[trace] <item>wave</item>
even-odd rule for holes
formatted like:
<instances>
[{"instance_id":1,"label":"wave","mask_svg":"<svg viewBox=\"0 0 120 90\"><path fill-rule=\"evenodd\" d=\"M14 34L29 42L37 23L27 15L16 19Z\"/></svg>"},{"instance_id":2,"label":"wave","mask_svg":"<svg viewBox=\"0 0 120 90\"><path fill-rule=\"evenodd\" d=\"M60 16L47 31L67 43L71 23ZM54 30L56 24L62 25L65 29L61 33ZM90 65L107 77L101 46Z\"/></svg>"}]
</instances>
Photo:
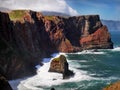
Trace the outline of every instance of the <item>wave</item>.
<instances>
[{"instance_id":1,"label":"wave","mask_svg":"<svg viewBox=\"0 0 120 90\"><path fill-rule=\"evenodd\" d=\"M66 53L69 54L107 54L104 52L100 51L88 50L84 50L84 51L73 53Z\"/></svg>"},{"instance_id":2,"label":"wave","mask_svg":"<svg viewBox=\"0 0 120 90\"><path fill-rule=\"evenodd\" d=\"M88 76L86 72L81 70L76 69L70 66L70 70L73 70L75 74L75 76L69 79L63 80L62 78L62 74L50 72L48 72L50 66L50 62L46 63L44 63L44 65L40 68L37 70L37 75L34 76L25 80L21 81L18 87L19 89L20 90L21 90L22 87L25 87L31 90L36 90L43 87L50 87L54 85L59 85L63 83L70 82L76 82L84 80L89 80L94 78L89 76Z\"/></svg>"},{"instance_id":3,"label":"wave","mask_svg":"<svg viewBox=\"0 0 120 90\"><path fill-rule=\"evenodd\" d=\"M114 47L116 48L112 49L112 51L120 51L120 47Z\"/></svg>"},{"instance_id":4,"label":"wave","mask_svg":"<svg viewBox=\"0 0 120 90\"><path fill-rule=\"evenodd\" d=\"M19 85L21 81L26 80L26 77L24 78L14 80L10 80L9 83L13 90L18 90L17 86Z\"/></svg>"}]
</instances>

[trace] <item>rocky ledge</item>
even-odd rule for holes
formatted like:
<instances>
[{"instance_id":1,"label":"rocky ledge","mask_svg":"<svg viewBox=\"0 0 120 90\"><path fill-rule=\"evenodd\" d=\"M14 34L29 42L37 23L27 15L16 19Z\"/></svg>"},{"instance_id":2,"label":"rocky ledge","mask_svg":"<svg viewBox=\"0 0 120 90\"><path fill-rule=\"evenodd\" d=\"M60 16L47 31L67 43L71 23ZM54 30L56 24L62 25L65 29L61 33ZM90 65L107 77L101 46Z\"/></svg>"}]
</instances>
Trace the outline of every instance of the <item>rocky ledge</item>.
<instances>
[{"instance_id":1,"label":"rocky ledge","mask_svg":"<svg viewBox=\"0 0 120 90\"><path fill-rule=\"evenodd\" d=\"M53 72L62 73L63 75L63 79L67 79L73 76L74 76L74 75L73 71L69 70L69 65L67 61L65 56L63 55L58 56L60 57L55 58L52 60L50 65L49 72Z\"/></svg>"},{"instance_id":2,"label":"rocky ledge","mask_svg":"<svg viewBox=\"0 0 120 90\"><path fill-rule=\"evenodd\" d=\"M27 10L17 10L6 13L0 12L0 67L2 67L5 72L7 79L13 79L23 77L27 75L32 75L36 73L35 65L40 64L41 64L43 58L48 57L53 53L58 52L75 52L80 51L85 49L100 48L110 49L113 48L113 44L111 40L110 34L108 31L106 26L102 24L99 15L93 15L77 16L71 17L51 16L43 16L40 12L36 12Z\"/></svg>"},{"instance_id":3,"label":"rocky ledge","mask_svg":"<svg viewBox=\"0 0 120 90\"><path fill-rule=\"evenodd\" d=\"M0 90L12 90L12 89L6 78L4 76L0 75Z\"/></svg>"},{"instance_id":4,"label":"rocky ledge","mask_svg":"<svg viewBox=\"0 0 120 90\"><path fill-rule=\"evenodd\" d=\"M117 82L116 82L112 84L109 85L102 90L120 90L120 81L119 81Z\"/></svg>"},{"instance_id":5,"label":"rocky ledge","mask_svg":"<svg viewBox=\"0 0 120 90\"><path fill-rule=\"evenodd\" d=\"M0 68L0 90L12 90L12 89L9 83L8 84L8 79L7 81L6 76L4 71L1 66Z\"/></svg>"}]
</instances>

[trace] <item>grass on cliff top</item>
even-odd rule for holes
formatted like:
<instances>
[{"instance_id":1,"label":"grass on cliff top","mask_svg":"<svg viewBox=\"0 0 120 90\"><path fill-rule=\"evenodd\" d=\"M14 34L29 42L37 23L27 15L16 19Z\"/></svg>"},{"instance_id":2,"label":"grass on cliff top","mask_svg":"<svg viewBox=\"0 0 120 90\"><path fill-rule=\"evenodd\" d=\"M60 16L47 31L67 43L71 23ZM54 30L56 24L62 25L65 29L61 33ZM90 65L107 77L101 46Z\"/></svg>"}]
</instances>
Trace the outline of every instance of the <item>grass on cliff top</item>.
<instances>
[{"instance_id":1,"label":"grass on cliff top","mask_svg":"<svg viewBox=\"0 0 120 90\"><path fill-rule=\"evenodd\" d=\"M13 10L15 11L11 11L9 14L10 20L16 21L17 20L22 20L24 15L25 15L25 10Z\"/></svg>"},{"instance_id":2,"label":"grass on cliff top","mask_svg":"<svg viewBox=\"0 0 120 90\"><path fill-rule=\"evenodd\" d=\"M54 20L54 16L45 16L46 21L47 20L52 20L50 21Z\"/></svg>"},{"instance_id":3,"label":"grass on cliff top","mask_svg":"<svg viewBox=\"0 0 120 90\"><path fill-rule=\"evenodd\" d=\"M55 61L66 60L66 57L64 55L60 55L59 57L53 59L53 61Z\"/></svg>"}]
</instances>

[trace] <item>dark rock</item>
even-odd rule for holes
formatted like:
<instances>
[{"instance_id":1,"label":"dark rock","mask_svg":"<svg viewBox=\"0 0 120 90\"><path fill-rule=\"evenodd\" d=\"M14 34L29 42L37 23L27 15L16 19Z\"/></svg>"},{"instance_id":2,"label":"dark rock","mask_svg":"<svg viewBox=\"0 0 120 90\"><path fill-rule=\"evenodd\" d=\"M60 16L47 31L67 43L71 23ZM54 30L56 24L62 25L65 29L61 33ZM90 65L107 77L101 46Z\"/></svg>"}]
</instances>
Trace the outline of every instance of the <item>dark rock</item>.
<instances>
[{"instance_id":1,"label":"dark rock","mask_svg":"<svg viewBox=\"0 0 120 90\"><path fill-rule=\"evenodd\" d=\"M71 77L71 76L75 76L74 75L73 71L69 70L69 65L67 61L65 56L64 55L60 55L58 58L54 58L51 62L49 70L49 72L53 72L62 73L63 75L63 79L67 79Z\"/></svg>"},{"instance_id":2,"label":"dark rock","mask_svg":"<svg viewBox=\"0 0 120 90\"><path fill-rule=\"evenodd\" d=\"M5 73L2 67L0 65L0 90L12 90L11 86L10 85L5 77L6 77L5 74Z\"/></svg>"},{"instance_id":3,"label":"dark rock","mask_svg":"<svg viewBox=\"0 0 120 90\"><path fill-rule=\"evenodd\" d=\"M10 85L6 79L5 77L0 75L0 90L12 90L12 89Z\"/></svg>"},{"instance_id":4,"label":"dark rock","mask_svg":"<svg viewBox=\"0 0 120 90\"><path fill-rule=\"evenodd\" d=\"M55 90L55 88L51 88L51 90Z\"/></svg>"},{"instance_id":5,"label":"dark rock","mask_svg":"<svg viewBox=\"0 0 120 90\"><path fill-rule=\"evenodd\" d=\"M28 75L32 75L36 73L35 65L41 63L42 58L47 57L49 57L51 53L58 52L75 52L80 51L84 49L103 48L107 49L109 48L113 48L113 44L112 42L106 26L102 25L102 24L98 15L77 16L71 17L50 16L43 16L41 13L37 12L30 11L16 10L18 11L13 11L9 13L4 13L0 12L0 64L3 68L7 77L7 79L13 79L22 77Z\"/></svg>"}]
</instances>

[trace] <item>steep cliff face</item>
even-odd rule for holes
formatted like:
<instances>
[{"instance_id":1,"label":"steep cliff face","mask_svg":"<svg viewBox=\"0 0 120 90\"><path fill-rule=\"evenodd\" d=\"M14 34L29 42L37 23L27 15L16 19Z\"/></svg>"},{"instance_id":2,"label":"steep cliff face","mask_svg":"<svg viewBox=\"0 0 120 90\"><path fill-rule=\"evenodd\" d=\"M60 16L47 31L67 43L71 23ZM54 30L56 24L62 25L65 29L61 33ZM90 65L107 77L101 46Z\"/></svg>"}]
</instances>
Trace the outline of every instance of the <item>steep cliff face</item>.
<instances>
[{"instance_id":1,"label":"steep cliff face","mask_svg":"<svg viewBox=\"0 0 120 90\"><path fill-rule=\"evenodd\" d=\"M81 37L80 41L81 47L83 47L85 49L95 49L93 48L97 49L96 48L100 49L104 49L114 47L112 46L113 44L111 41L110 35L108 31L106 26L103 26L100 28L92 34L91 34L86 37Z\"/></svg>"},{"instance_id":2,"label":"steep cliff face","mask_svg":"<svg viewBox=\"0 0 120 90\"><path fill-rule=\"evenodd\" d=\"M98 15L79 16L75 17L70 17L50 16L44 16L40 13L31 11L21 11L17 10L19 11L14 11L9 13L9 14L0 12L0 60L0 64L3 68L8 78L18 78L18 77L32 74L36 71L35 70L34 66L39 63L41 63L42 58L49 56L51 53L59 51L62 52L71 52L80 51L84 49L99 48L113 48L113 45L111 40L110 35L108 32L107 27L103 26L100 20Z\"/></svg>"}]
</instances>

